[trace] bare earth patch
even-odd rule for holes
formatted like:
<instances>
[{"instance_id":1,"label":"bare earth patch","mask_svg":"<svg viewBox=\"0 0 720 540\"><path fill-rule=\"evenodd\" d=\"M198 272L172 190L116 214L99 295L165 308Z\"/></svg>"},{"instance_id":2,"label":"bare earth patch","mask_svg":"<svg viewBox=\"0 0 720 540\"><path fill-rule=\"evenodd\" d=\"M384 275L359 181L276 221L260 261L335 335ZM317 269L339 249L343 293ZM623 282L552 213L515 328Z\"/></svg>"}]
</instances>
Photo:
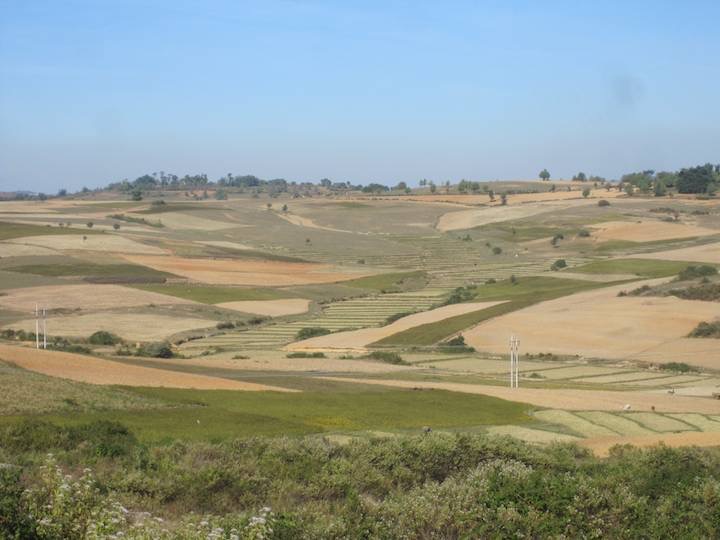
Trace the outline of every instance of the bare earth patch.
<instances>
[{"instance_id":1,"label":"bare earth patch","mask_svg":"<svg viewBox=\"0 0 720 540\"><path fill-rule=\"evenodd\" d=\"M598 437L579 441L577 443L591 450L599 457L607 457L612 447L618 445L623 445L627 444L641 448L663 444L670 447L697 446L703 447L714 446L720 446L720 433L685 432L681 433L673 433L639 436Z\"/></svg>"},{"instance_id":2,"label":"bare earth patch","mask_svg":"<svg viewBox=\"0 0 720 540\"><path fill-rule=\"evenodd\" d=\"M683 300L675 297L617 297L619 292L647 284L654 285L668 280L656 279L625 285L614 286L576 294L542 303L486 321L464 333L467 343L479 350L502 354L506 352L508 339L511 334L520 335L522 351L531 353L548 352L555 354L614 359L637 358L649 349L668 352L666 347L684 338L699 322L713 319L718 313L717 306L711 302ZM675 357L667 356L667 361L673 361Z\"/></svg>"},{"instance_id":3,"label":"bare earth patch","mask_svg":"<svg viewBox=\"0 0 720 540\"><path fill-rule=\"evenodd\" d=\"M176 372L153 368L140 367L84 355L0 345L0 358L25 369L42 373L46 375L99 385L122 385L129 386L183 388L264 391L293 391L288 389L213 377Z\"/></svg>"},{"instance_id":4,"label":"bare earth patch","mask_svg":"<svg viewBox=\"0 0 720 540\"><path fill-rule=\"evenodd\" d=\"M706 414L720 414L720 401L716 400L636 391L603 391L571 389L552 389L524 388L512 389L508 387L442 382L342 378L338 377L323 377L324 379L355 383L407 388L441 389L451 391L492 396L512 401L527 403L537 406L558 409L584 411L589 410L622 411L627 404L635 411L651 411L654 405L656 412L694 412Z\"/></svg>"},{"instance_id":5,"label":"bare earth patch","mask_svg":"<svg viewBox=\"0 0 720 540\"><path fill-rule=\"evenodd\" d=\"M343 349L352 350L363 349L368 345L384 338L413 327L438 321L459 315L484 309L504 302L487 302L454 304L415 314L404 317L388 325L378 328L367 328L353 331L341 332L309 339L294 343L287 346L287 350L320 350Z\"/></svg>"},{"instance_id":6,"label":"bare earth patch","mask_svg":"<svg viewBox=\"0 0 720 540\"><path fill-rule=\"evenodd\" d=\"M257 260L192 259L173 256L126 255L126 259L132 262L185 277L205 283L213 284L269 286L280 286L336 282L371 275L372 272L357 272L341 271L327 264Z\"/></svg>"},{"instance_id":7,"label":"bare earth patch","mask_svg":"<svg viewBox=\"0 0 720 540\"><path fill-rule=\"evenodd\" d=\"M227 302L216 304L217 306L242 312L274 317L280 316L301 314L307 312L309 308L310 301L306 299L280 299L276 300L252 301L241 301Z\"/></svg>"},{"instance_id":8,"label":"bare earth patch","mask_svg":"<svg viewBox=\"0 0 720 540\"><path fill-rule=\"evenodd\" d=\"M51 235L26 237L8 240L12 243L43 247L58 250L101 251L105 252L139 254L162 254L165 250L152 246L146 245L124 237L112 234L92 235Z\"/></svg>"},{"instance_id":9,"label":"bare earth patch","mask_svg":"<svg viewBox=\"0 0 720 540\"><path fill-rule=\"evenodd\" d=\"M644 221L615 221L600 223L589 226L592 231L592 237L597 241L623 240L637 242L648 242L684 238L706 236L720 233L715 230L682 223L674 223L657 220L646 220Z\"/></svg>"},{"instance_id":10,"label":"bare earth patch","mask_svg":"<svg viewBox=\"0 0 720 540\"><path fill-rule=\"evenodd\" d=\"M86 337L99 330L111 332L126 340L133 341L161 341L174 334L190 330L205 328L214 328L217 320L138 313L94 313L88 314L47 318L48 335L67 337ZM35 331L35 319L28 319L6 326L9 328Z\"/></svg>"},{"instance_id":11,"label":"bare earth patch","mask_svg":"<svg viewBox=\"0 0 720 540\"><path fill-rule=\"evenodd\" d=\"M35 304L45 305L47 309L70 309L97 310L148 305L152 303L157 305L194 304L192 301L157 293L114 285L78 284L80 285L61 285L29 287L7 291L7 295L0 297L0 307L21 311L31 311L35 309Z\"/></svg>"}]
</instances>

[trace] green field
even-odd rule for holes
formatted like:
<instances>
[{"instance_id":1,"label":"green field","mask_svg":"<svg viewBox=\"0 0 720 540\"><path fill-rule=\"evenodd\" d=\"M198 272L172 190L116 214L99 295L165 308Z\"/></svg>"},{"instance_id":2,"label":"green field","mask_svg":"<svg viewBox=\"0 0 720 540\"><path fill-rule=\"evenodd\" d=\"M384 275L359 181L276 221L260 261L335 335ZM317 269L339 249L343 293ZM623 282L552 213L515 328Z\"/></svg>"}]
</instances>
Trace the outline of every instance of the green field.
<instances>
[{"instance_id":1,"label":"green field","mask_svg":"<svg viewBox=\"0 0 720 540\"><path fill-rule=\"evenodd\" d=\"M342 285L357 288L381 291L398 290L411 290L418 289L425 285L426 281L426 274L422 271L385 273L342 282Z\"/></svg>"},{"instance_id":2,"label":"green field","mask_svg":"<svg viewBox=\"0 0 720 540\"><path fill-rule=\"evenodd\" d=\"M610 259L606 260L594 261L584 265L572 268L571 272L576 272L606 274L635 274L641 277L651 278L655 278L671 276L677 274L689 266L695 264L703 264L699 263L676 261L669 261L649 259Z\"/></svg>"},{"instance_id":3,"label":"green field","mask_svg":"<svg viewBox=\"0 0 720 540\"><path fill-rule=\"evenodd\" d=\"M8 267L3 270L19 273L55 277L85 276L90 277L125 278L145 277L156 278L162 278L177 277L172 274L156 270L145 266L129 264L96 264L83 262L68 264L51 264L25 265Z\"/></svg>"},{"instance_id":4,"label":"green field","mask_svg":"<svg viewBox=\"0 0 720 540\"><path fill-rule=\"evenodd\" d=\"M0 222L0 241L31 236L56 235L76 235L81 234L86 235L103 234L103 231L90 229L82 230L75 228L70 228L47 225L48 226ZM63 222L63 216L59 215L58 220Z\"/></svg>"},{"instance_id":5,"label":"green field","mask_svg":"<svg viewBox=\"0 0 720 540\"><path fill-rule=\"evenodd\" d=\"M352 391L307 391L296 393L186 390L128 388L126 392L148 400L166 402L174 407L153 410L86 412L42 415L38 417L59 424L75 424L98 420L114 420L126 425L142 441L185 440L221 440L244 436L300 435L329 432L375 430L417 430L426 425L438 428L453 428L531 422L526 405L485 396L437 391L422 391L387 389ZM0 416L0 423L18 422L22 417Z\"/></svg>"},{"instance_id":6,"label":"green field","mask_svg":"<svg viewBox=\"0 0 720 540\"><path fill-rule=\"evenodd\" d=\"M514 285L508 280L478 287L471 302L507 300L507 302L481 310L418 326L387 337L373 344L375 346L391 346L432 345L458 332L491 318L515 311L543 301L554 299L571 294L604 286L607 284L584 281L538 277L522 277Z\"/></svg>"},{"instance_id":7,"label":"green field","mask_svg":"<svg viewBox=\"0 0 720 540\"><path fill-rule=\"evenodd\" d=\"M225 302L242 301L271 300L296 297L295 294L281 290L268 288L249 288L201 285L167 284L140 284L133 287L147 291L159 293L207 304L216 304Z\"/></svg>"}]
</instances>

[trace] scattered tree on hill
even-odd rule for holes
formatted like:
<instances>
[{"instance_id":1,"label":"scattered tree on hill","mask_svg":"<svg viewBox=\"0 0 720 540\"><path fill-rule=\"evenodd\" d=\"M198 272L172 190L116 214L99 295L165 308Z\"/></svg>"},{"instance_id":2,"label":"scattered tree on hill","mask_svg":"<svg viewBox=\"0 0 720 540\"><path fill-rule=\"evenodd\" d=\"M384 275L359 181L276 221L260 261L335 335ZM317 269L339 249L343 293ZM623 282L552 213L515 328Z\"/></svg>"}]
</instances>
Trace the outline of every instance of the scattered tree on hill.
<instances>
[{"instance_id":1,"label":"scattered tree on hill","mask_svg":"<svg viewBox=\"0 0 720 540\"><path fill-rule=\"evenodd\" d=\"M142 194L143 193L139 190L137 189L131 192L131 199L134 201L140 201L143 199Z\"/></svg>"},{"instance_id":2,"label":"scattered tree on hill","mask_svg":"<svg viewBox=\"0 0 720 540\"><path fill-rule=\"evenodd\" d=\"M579 172L578 174L573 176L572 179L574 181L585 182L587 181L587 177L584 172Z\"/></svg>"},{"instance_id":3,"label":"scattered tree on hill","mask_svg":"<svg viewBox=\"0 0 720 540\"><path fill-rule=\"evenodd\" d=\"M91 221L88 221L86 224L86 225L88 228L92 228L94 225L95 224Z\"/></svg>"},{"instance_id":4,"label":"scattered tree on hill","mask_svg":"<svg viewBox=\"0 0 720 540\"><path fill-rule=\"evenodd\" d=\"M507 205L507 196L504 192L502 195L501 193L501 205L503 206Z\"/></svg>"},{"instance_id":5,"label":"scattered tree on hill","mask_svg":"<svg viewBox=\"0 0 720 540\"><path fill-rule=\"evenodd\" d=\"M551 270L556 271L567 267L567 263L566 263L565 259L557 259L551 266Z\"/></svg>"},{"instance_id":6,"label":"scattered tree on hill","mask_svg":"<svg viewBox=\"0 0 720 540\"><path fill-rule=\"evenodd\" d=\"M590 195L591 191L590 189L586 187L582 191L582 195L585 199L586 198Z\"/></svg>"},{"instance_id":7,"label":"scattered tree on hill","mask_svg":"<svg viewBox=\"0 0 720 540\"><path fill-rule=\"evenodd\" d=\"M113 224L113 229L115 230L119 230L120 228L120 224L116 223Z\"/></svg>"},{"instance_id":8,"label":"scattered tree on hill","mask_svg":"<svg viewBox=\"0 0 720 540\"><path fill-rule=\"evenodd\" d=\"M707 193L710 187L718 180L716 172L713 166L708 163L706 165L682 169L677 176L677 188L679 193L688 194L694 193L695 194Z\"/></svg>"},{"instance_id":9,"label":"scattered tree on hill","mask_svg":"<svg viewBox=\"0 0 720 540\"><path fill-rule=\"evenodd\" d=\"M547 169L543 169L539 174L539 178L540 177L542 181L547 181L549 180L551 176Z\"/></svg>"},{"instance_id":10,"label":"scattered tree on hill","mask_svg":"<svg viewBox=\"0 0 720 540\"><path fill-rule=\"evenodd\" d=\"M437 189L436 185L431 181L430 184L429 183L431 193L436 193Z\"/></svg>"}]
</instances>

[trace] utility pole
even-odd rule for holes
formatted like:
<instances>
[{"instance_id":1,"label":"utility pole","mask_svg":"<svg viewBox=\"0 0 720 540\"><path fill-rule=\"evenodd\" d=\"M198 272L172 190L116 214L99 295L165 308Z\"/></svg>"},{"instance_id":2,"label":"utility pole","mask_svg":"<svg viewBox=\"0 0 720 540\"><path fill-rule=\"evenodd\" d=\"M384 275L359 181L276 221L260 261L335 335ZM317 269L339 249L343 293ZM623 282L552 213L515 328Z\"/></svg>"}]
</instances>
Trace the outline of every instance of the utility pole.
<instances>
[{"instance_id":1,"label":"utility pole","mask_svg":"<svg viewBox=\"0 0 720 540\"><path fill-rule=\"evenodd\" d=\"M520 339L513 335L510 338L510 388L519 388L519 347Z\"/></svg>"},{"instance_id":2,"label":"utility pole","mask_svg":"<svg viewBox=\"0 0 720 540\"><path fill-rule=\"evenodd\" d=\"M43 322L43 349L47 349L47 325L46 308L44 307L42 308Z\"/></svg>"},{"instance_id":3,"label":"utility pole","mask_svg":"<svg viewBox=\"0 0 720 540\"><path fill-rule=\"evenodd\" d=\"M36 349L40 349L39 340L39 312L38 305L36 302L35 311L35 315L36 323L35 327L36 329L35 333L36 339Z\"/></svg>"}]
</instances>

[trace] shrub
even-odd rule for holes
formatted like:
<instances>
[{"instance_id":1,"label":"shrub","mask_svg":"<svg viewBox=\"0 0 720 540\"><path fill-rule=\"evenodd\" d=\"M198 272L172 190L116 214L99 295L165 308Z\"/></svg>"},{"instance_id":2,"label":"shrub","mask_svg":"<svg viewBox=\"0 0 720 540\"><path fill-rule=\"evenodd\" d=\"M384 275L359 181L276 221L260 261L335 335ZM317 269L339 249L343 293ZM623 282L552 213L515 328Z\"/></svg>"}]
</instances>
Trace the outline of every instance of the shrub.
<instances>
[{"instance_id":1,"label":"shrub","mask_svg":"<svg viewBox=\"0 0 720 540\"><path fill-rule=\"evenodd\" d=\"M502 253L502 248L498 246L494 246L492 249L492 253L495 255L498 255Z\"/></svg>"},{"instance_id":2,"label":"shrub","mask_svg":"<svg viewBox=\"0 0 720 540\"><path fill-rule=\"evenodd\" d=\"M696 328L691 331L688 337L695 338L720 338L720 321L709 322L702 322L698 324Z\"/></svg>"},{"instance_id":3,"label":"shrub","mask_svg":"<svg viewBox=\"0 0 720 540\"><path fill-rule=\"evenodd\" d=\"M137 350L135 354L142 357L169 358L173 358L174 354L169 344L165 342L154 342L141 345Z\"/></svg>"},{"instance_id":4,"label":"shrub","mask_svg":"<svg viewBox=\"0 0 720 540\"><path fill-rule=\"evenodd\" d=\"M587 229L583 229L578 232L578 236L581 237L590 237L591 235L590 231L586 230Z\"/></svg>"},{"instance_id":5,"label":"shrub","mask_svg":"<svg viewBox=\"0 0 720 540\"><path fill-rule=\"evenodd\" d=\"M303 340L319 336L330 334L331 332L329 329L320 327L306 327L299 330L296 335L296 340Z\"/></svg>"},{"instance_id":6,"label":"shrub","mask_svg":"<svg viewBox=\"0 0 720 540\"><path fill-rule=\"evenodd\" d=\"M321 352L303 352L300 351L296 352L287 353L286 358L326 358L325 354Z\"/></svg>"},{"instance_id":7,"label":"shrub","mask_svg":"<svg viewBox=\"0 0 720 540\"><path fill-rule=\"evenodd\" d=\"M465 287L458 287L450 294L448 298L442 305L447 305L465 302L470 300L475 297L475 293Z\"/></svg>"},{"instance_id":8,"label":"shrub","mask_svg":"<svg viewBox=\"0 0 720 540\"><path fill-rule=\"evenodd\" d=\"M685 289L670 290L669 294L680 298L689 300L712 301L720 301L720 283L703 283L703 284Z\"/></svg>"},{"instance_id":9,"label":"shrub","mask_svg":"<svg viewBox=\"0 0 720 540\"><path fill-rule=\"evenodd\" d=\"M88 339L88 343L95 345L115 345L121 343L122 339L118 336L112 333L105 331L100 331L93 333Z\"/></svg>"},{"instance_id":10,"label":"shrub","mask_svg":"<svg viewBox=\"0 0 720 540\"><path fill-rule=\"evenodd\" d=\"M409 363L402 359L400 355L394 352L384 351L374 351L369 354L365 357L367 358L380 361L386 363L397 365L409 365Z\"/></svg>"},{"instance_id":11,"label":"shrub","mask_svg":"<svg viewBox=\"0 0 720 540\"><path fill-rule=\"evenodd\" d=\"M494 278L490 278L484 282L488 285L497 283L496 279Z\"/></svg>"},{"instance_id":12,"label":"shrub","mask_svg":"<svg viewBox=\"0 0 720 540\"><path fill-rule=\"evenodd\" d=\"M551 270L556 271L567 267L567 263L566 263L565 259L557 259L551 266Z\"/></svg>"},{"instance_id":13,"label":"shrub","mask_svg":"<svg viewBox=\"0 0 720 540\"><path fill-rule=\"evenodd\" d=\"M692 265L689 266L679 273L678 278L680 280L689 280L718 274L718 270L716 267L708 265L702 265L696 266Z\"/></svg>"},{"instance_id":14,"label":"shrub","mask_svg":"<svg viewBox=\"0 0 720 540\"><path fill-rule=\"evenodd\" d=\"M602 199L598 201L598 206L601 207L606 207L610 206L610 202L604 199Z\"/></svg>"},{"instance_id":15,"label":"shrub","mask_svg":"<svg viewBox=\"0 0 720 540\"><path fill-rule=\"evenodd\" d=\"M557 246L560 240L564 240L564 235L561 233L557 233L559 234L555 234L551 240L551 245L556 246Z\"/></svg>"},{"instance_id":16,"label":"shrub","mask_svg":"<svg viewBox=\"0 0 720 540\"><path fill-rule=\"evenodd\" d=\"M404 317L417 313L417 311L407 311L405 312L399 312L391 315L387 317L384 324L388 325Z\"/></svg>"},{"instance_id":17,"label":"shrub","mask_svg":"<svg viewBox=\"0 0 720 540\"><path fill-rule=\"evenodd\" d=\"M661 370L665 370L683 373L697 371L697 369L684 362L670 362L659 366Z\"/></svg>"},{"instance_id":18,"label":"shrub","mask_svg":"<svg viewBox=\"0 0 720 540\"><path fill-rule=\"evenodd\" d=\"M216 324L216 327L218 330L231 329L235 328L235 324L231 321L221 321Z\"/></svg>"},{"instance_id":19,"label":"shrub","mask_svg":"<svg viewBox=\"0 0 720 540\"><path fill-rule=\"evenodd\" d=\"M466 343L463 335L461 334L460 334L443 343L443 345L448 346L454 347L457 346L466 346Z\"/></svg>"}]
</instances>

